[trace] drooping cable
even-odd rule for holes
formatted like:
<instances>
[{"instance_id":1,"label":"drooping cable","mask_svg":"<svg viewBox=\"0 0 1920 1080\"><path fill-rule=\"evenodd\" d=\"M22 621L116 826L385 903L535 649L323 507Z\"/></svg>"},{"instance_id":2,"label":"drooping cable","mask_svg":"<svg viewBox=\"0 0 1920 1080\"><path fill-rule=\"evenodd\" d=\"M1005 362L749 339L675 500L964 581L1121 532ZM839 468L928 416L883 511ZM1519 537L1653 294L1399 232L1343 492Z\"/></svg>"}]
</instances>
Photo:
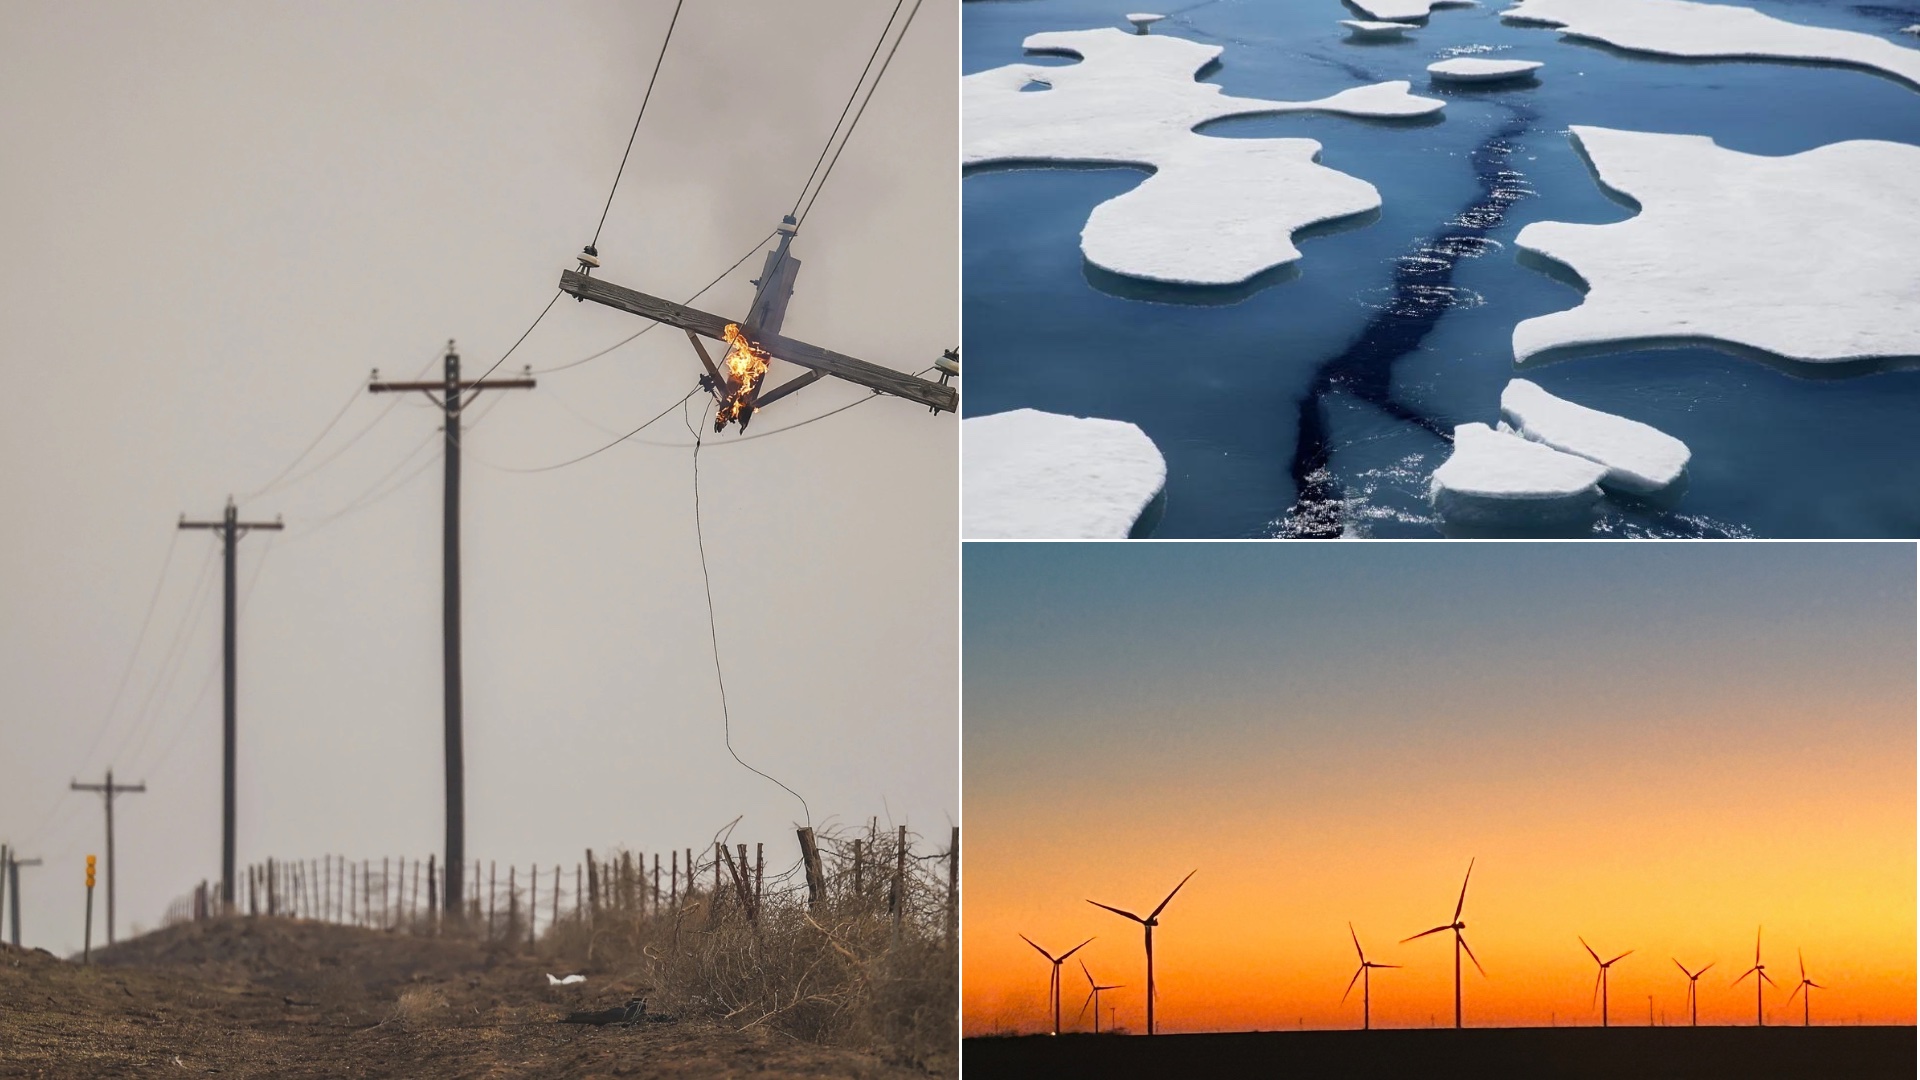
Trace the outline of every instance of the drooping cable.
<instances>
[{"instance_id":1,"label":"drooping cable","mask_svg":"<svg viewBox=\"0 0 1920 1080\"><path fill-rule=\"evenodd\" d=\"M803 223L826 183L872 98L875 91L890 64L921 5L921 0L916 0L893 43L859 108L841 139L839 147L835 152L813 193L798 217L797 222Z\"/></svg>"},{"instance_id":2,"label":"drooping cable","mask_svg":"<svg viewBox=\"0 0 1920 1080\"><path fill-rule=\"evenodd\" d=\"M596 246L602 229L629 156L639 127L673 33L681 7L682 0L677 1L654 68L651 74L628 142L590 246Z\"/></svg>"},{"instance_id":3,"label":"drooping cable","mask_svg":"<svg viewBox=\"0 0 1920 1080\"><path fill-rule=\"evenodd\" d=\"M905 0L896 0L888 19L874 45L859 76L831 130L807 179L797 196L790 216L798 214L800 206L819 171L822 163L831 149L849 110L891 29Z\"/></svg>"}]
</instances>

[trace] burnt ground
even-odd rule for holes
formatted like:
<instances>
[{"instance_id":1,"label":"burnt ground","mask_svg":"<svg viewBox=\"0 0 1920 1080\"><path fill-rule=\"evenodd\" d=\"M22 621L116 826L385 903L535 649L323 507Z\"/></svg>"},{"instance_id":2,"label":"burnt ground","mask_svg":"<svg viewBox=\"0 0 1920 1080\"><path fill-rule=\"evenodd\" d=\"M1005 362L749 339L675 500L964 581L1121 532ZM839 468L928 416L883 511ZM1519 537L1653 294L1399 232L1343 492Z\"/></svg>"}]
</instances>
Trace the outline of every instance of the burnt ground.
<instances>
[{"instance_id":1,"label":"burnt ground","mask_svg":"<svg viewBox=\"0 0 1920 1080\"><path fill-rule=\"evenodd\" d=\"M1152 1038L1096 1035L985 1037L964 1039L961 1064L982 1076L999 1078L1144 1077L1240 1077L1291 1075L1356 1079L1375 1077L1577 1078L1653 1080L1728 1077L1743 1080L1786 1078L1869 1080L1915 1076L1915 1027L1781 1027L1644 1027L1516 1029L1419 1029L1158 1035Z\"/></svg>"},{"instance_id":2,"label":"burnt ground","mask_svg":"<svg viewBox=\"0 0 1920 1080\"><path fill-rule=\"evenodd\" d=\"M89 967L40 951L0 946L0 1076L88 1077L145 1074L239 1077L730 1077L754 1075L922 1080L930 1074L857 1051L814 1045L762 1027L744 1029L685 1010L675 1023L599 1028L557 1023L566 1011L621 1005L629 996L649 996L651 1012L666 1006L619 972L592 971L583 991L549 989L542 960L456 938L430 938L294 920L236 918L178 925L96 952Z\"/></svg>"}]
</instances>

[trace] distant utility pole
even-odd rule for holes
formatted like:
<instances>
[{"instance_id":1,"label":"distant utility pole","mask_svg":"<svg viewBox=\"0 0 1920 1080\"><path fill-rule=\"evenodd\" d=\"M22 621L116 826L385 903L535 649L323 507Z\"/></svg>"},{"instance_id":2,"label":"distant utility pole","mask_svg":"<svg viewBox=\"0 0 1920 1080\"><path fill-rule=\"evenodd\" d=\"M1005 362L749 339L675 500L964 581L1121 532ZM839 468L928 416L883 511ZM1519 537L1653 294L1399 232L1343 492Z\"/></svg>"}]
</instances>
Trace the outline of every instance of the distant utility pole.
<instances>
[{"instance_id":1,"label":"distant utility pole","mask_svg":"<svg viewBox=\"0 0 1920 1080\"><path fill-rule=\"evenodd\" d=\"M99 792L103 794L105 805L107 868L107 938L110 945L115 941L114 911L115 879L113 809L113 801L116 794L146 792L144 782L136 785L119 785L114 782L112 771L108 768L104 784L83 784L76 781L69 782L72 790Z\"/></svg>"},{"instance_id":2,"label":"distant utility pole","mask_svg":"<svg viewBox=\"0 0 1920 1080\"><path fill-rule=\"evenodd\" d=\"M240 538L253 529L282 530L282 521L245 523L239 521L236 507L230 495L222 520L215 522L189 522L183 514L178 528L220 530L223 539L224 565L224 685L223 740L223 825L221 899L224 911L231 911L234 899L236 750L236 579L237 545ZM109 834L108 867L108 942L113 942L113 858Z\"/></svg>"},{"instance_id":3,"label":"distant utility pole","mask_svg":"<svg viewBox=\"0 0 1920 1080\"><path fill-rule=\"evenodd\" d=\"M443 574L443 671L445 795L445 866L464 869L464 806L459 557L460 419L465 406L486 389L532 389L536 383L531 377L461 381L460 359L451 339L444 360L444 377L441 381L379 382L377 368L368 390L373 393L420 391L442 408L444 417ZM447 913L461 912L465 875L449 872L442 902Z\"/></svg>"},{"instance_id":4,"label":"distant utility pole","mask_svg":"<svg viewBox=\"0 0 1920 1080\"><path fill-rule=\"evenodd\" d=\"M0 847L0 869L4 869L5 888L12 901L10 926L12 943L17 949L21 944L20 913L20 895L18 869L22 866L35 867L43 864L42 858L18 859L17 849Z\"/></svg>"}]
</instances>

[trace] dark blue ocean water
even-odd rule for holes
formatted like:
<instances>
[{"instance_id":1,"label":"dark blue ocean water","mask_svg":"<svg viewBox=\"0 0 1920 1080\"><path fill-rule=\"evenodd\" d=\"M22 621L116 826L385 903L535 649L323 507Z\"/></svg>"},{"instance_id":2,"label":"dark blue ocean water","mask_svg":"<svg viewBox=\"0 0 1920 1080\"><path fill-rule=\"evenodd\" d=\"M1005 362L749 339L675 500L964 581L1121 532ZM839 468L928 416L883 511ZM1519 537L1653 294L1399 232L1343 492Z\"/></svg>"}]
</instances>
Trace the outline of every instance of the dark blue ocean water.
<instances>
[{"instance_id":1,"label":"dark blue ocean water","mask_svg":"<svg viewBox=\"0 0 1920 1080\"><path fill-rule=\"evenodd\" d=\"M1022 406L1136 422L1166 454L1170 474L1157 537L1240 537L1358 532L1379 537L1438 536L1424 493L1455 424L1497 421L1499 391L1514 374L1509 335L1518 321L1578 304L1576 289L1514 260L1513 237L1530 221L1614 222L1633 213L1601 192L1565 135L1570 124L1707 135L1738 151L1781 155L1851 138L1920 143L1920 92L1881 76L1843 68L1755 62L1675 62L1561 40L1556 32L1501 24L1504 4L1438 11L1402 44L1353 45L1337 21L1355 15L1336 0L1214 0L1173 6L1154 31L1226 47L1207 79L1240 96L1307 101L1362 83L1409 78L1416 93L1449 101L1439 123L1408 125L1308 115L1222 121L1204 129L1217 137L1307 136L1323 143L1322 163L1374 183L1385 203L1372 224L1302 241L1298 275L1239 293L1174 292L1120 281L1086 267L1077 239L1090 210L1144 178L1137 169L1035 168L976 170L963 181L965 412L979 416ZM1536 366L1517 373L1576 403L1641 420L1684 440L1693 451L1688 489L1672 509L1611 506L1595 536L1920 537L1920 371L1815 379L1700 347L1621 352ZM963 5L963 71L1026 61L1019 42L1030 32L1116 26L1141 0L976 0ZM1424 66L1446 55L1485 48L1494 56L1545 61L1537 85L1449 92L1429 85ZM1781 18L1884 35L1920 21L1920 6L1758 0L1751 5Z\"/></svg>"}]
</instances>

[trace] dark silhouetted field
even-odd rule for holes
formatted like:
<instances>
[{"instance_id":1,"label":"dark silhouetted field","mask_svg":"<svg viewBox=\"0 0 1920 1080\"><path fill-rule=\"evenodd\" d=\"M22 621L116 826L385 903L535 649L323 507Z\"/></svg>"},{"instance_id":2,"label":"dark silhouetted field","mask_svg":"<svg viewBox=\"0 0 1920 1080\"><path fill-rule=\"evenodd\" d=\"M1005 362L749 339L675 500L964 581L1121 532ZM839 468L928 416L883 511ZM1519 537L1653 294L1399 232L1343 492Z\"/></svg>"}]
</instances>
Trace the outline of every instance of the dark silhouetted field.
<instances>
[{"instance_id":1,"label":"dark silhouetted field","mask_svg":"<svg viewBox=\"0 0 1920 1080\"><path fill-rule=\"evenodd\" d=\"M1916 1076L1915 1027L1887 1027L1520 1028L1512 1029L1336 1031L1166 1035L1153 1037L1073 1035L969 1038L963 1043L962 1067L969 1080L1082 1077L1131 1078L1301 1076L1357 1080L1376 1077L1573 1078L1656 1080L1720 1077L1854 1079Z\"/></svg>"}]
</instances>

